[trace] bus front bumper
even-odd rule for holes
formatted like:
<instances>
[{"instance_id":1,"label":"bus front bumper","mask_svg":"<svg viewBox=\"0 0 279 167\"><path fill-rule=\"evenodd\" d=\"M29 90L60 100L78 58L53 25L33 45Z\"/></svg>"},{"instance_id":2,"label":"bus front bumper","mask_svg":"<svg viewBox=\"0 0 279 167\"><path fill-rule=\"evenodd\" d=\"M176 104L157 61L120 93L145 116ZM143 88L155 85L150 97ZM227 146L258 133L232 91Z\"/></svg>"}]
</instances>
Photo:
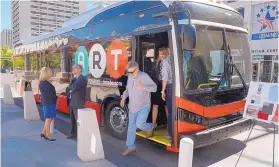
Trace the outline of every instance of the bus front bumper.
<instances>
[{"instance_id":1,"label":"bus front bumper","mask_svg":"<svg viewBox=\"0 0 279 167\"><path fill-rule=\"evenodd\" d=\"M235 135L243 132L249 130L252 126L252 121L254 120L243 118L240 119L228 124L222 125L205 130L194 134L189 135L185 134L179 134L179 142L182 138L186 137L191 138L194 142L194 147L197 148L202 147L213 144L220 141L231 137Z\"/></svg>"}]
</instances>

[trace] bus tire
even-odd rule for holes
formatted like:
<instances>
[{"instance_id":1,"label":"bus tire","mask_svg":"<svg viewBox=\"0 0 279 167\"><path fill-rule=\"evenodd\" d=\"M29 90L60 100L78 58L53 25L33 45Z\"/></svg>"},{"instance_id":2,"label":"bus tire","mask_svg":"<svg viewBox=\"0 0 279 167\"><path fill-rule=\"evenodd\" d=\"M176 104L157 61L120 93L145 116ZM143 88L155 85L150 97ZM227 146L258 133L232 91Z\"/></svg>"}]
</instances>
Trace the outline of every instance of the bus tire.
<instances>
[{"instance_id":1,"label":"bus tire","mask_svg":"<svg viewBox=\"0 0 279 167\"><path fill-rule=\"evenodd\" d=\"M124 107L124 110L121 106L120 108L120 101L116 100L110 101L106 108L105 117L105 125L106 129L110 132L110 134L118 139L122 140L126 140L127 131L128 125L128 116L127 107Z\"/></svg>"}]
</instances>

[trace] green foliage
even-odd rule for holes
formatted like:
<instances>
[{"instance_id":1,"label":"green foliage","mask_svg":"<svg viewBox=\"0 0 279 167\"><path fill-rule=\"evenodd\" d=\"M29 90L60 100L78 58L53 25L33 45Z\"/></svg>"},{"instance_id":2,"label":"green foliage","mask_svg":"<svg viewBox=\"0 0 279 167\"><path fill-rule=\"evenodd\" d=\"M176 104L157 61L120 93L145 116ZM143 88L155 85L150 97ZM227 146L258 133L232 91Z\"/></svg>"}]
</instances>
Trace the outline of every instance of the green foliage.
<instances>
[{"instance_id":1,"label":"green foliage","mask_svg":"<svg viewBox=\"0 0 279 167\"><path fill-rule=\"evenodd\" d=\"M17 69L24 69L24 57L14 57L14 68Z\"/></svg>"},{"instance_id":2,"label":"green foliage","mask_svg":"<svg viewBox=\"0 0 279 167\"><path fill-rule=\"evenodd\" d=\"M50 68L60 68L61 56L60 55L56 56L57 55L53 56L50 56L49 58L49 62Z\"/></svg>"},{"instance_id":3,"label":"green foliage","mask_svg":"<svg viewBox=\"0 0 279 167\"><path fill-rule=\"evenodd\" d=\"M33 70L37 70L37 58L36 54L33 54L31 57L31 69Z\"/></svg>"},{"instance_id":4,"label":"green foliage","mask_svg":"<svg viewBox=\"0 0 279 167\"><path fill-rule=\"evenodd\" d=\"M13 67L13 61L12 59L13 55L13 51L7 46L3 46L3 48L2 46L0 50L1 64L1 68L9 69Z\"/></svg>"}]
</instances>

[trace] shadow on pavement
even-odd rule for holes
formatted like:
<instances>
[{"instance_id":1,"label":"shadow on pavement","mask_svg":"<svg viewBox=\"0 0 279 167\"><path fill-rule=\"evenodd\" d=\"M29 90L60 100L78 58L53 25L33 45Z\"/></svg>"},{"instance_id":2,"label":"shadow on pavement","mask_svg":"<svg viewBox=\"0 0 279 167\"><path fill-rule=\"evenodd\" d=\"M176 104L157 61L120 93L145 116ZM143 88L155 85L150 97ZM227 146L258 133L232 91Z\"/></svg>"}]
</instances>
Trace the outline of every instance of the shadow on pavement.
<instances>
[{"instance_id":1,"label":"shadow on pavement","mask_svg":"<svg viewBox=\"0 0 279 167\"><path fill-rule=\"evenodd\" d=\"M220 142L206 147L198 148L194 150L193 167L204 167L209 166L216 163L233 155L239 152L247 146L241 141L230 138ZM230 147L233 145L235 147Z\"/></svg>"}]
</instances>

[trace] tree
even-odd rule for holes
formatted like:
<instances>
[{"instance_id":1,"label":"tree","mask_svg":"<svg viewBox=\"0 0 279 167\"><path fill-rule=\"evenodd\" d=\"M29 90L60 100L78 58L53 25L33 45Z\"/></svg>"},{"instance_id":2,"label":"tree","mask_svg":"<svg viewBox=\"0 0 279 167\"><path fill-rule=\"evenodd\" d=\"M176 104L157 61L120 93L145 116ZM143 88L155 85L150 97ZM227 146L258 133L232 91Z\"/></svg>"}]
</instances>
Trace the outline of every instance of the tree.
<instances>
[{"instance_id":1,"label":"tree","mask_svg":"<svg viewBox=\"0 0 279 167\"><path fill-rule=\"evenodd\" d=\"M8 46L5 46L1 47L0 53L1 63L1 68L9 69L13 67L13 62L12 60L13 56L13 52Z\"/></svg>"},{"instance_id":2,"label":"tree","mask_svg":"<svg viewBox=\"0 0 279 167\"><path fill-rule=\"evenodd\" d=\"M24 57L20 56L18 57L14 57L14 68L17 69L24 69Z\"/></svg>"}]
</instances>

